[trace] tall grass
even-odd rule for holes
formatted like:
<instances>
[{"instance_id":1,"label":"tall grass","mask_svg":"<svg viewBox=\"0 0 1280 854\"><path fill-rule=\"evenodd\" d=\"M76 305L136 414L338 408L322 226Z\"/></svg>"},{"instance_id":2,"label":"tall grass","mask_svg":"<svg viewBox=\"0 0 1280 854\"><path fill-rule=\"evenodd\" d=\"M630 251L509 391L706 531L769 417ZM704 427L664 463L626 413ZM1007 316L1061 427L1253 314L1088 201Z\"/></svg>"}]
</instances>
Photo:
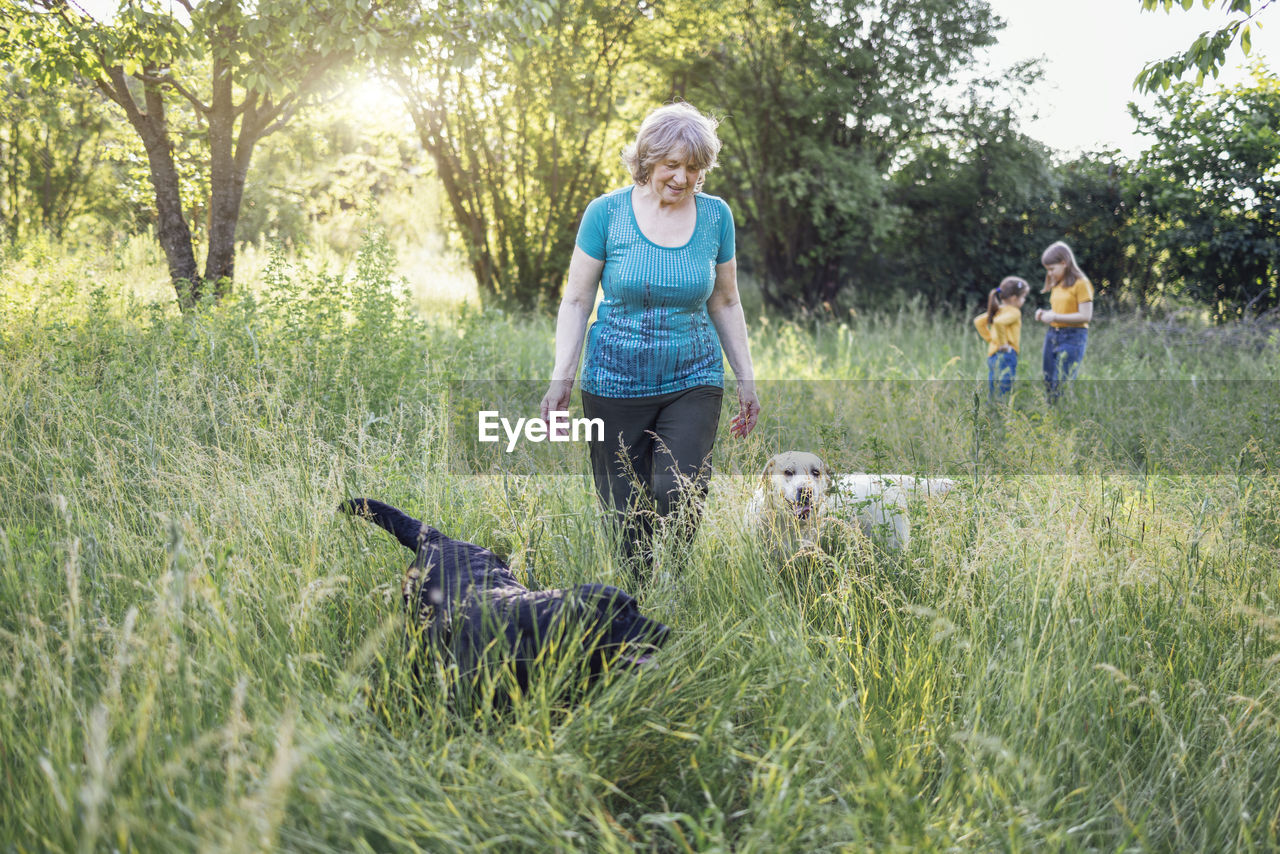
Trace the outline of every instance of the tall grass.
<instances>
[{"instance_id":1,"label":"tall grass","mask_svg":"<svg viewBox=\"0 0 1280 854\"><path fill-rule=\"evenodd\" d=\"M86 265L48 246L4 259L0 334L0 678L0 846L7 850L421 850L746 851L1018 849L1268 850L1280 845L1280 494L1265 399L1232 399L1256 441L1238 445L1239 431L1180 436L1140 459L1098 437L1109 411L1090 398L1050 411L1031 384L1003 411L971 403L986 374L969 322L916 305L811 326L753 318L753 348L774 416L747 442L720 442L720 470L748 476L718 479L693 550L667 547L642 606L675 630L653 669L612 679L574 707L556 700L554 671L500 715L449 709L438 679L415 680L404 650L398 586L407 555L385 534L334 512L341 497L366 494L395 503L452 534L501 549L518 572L544 588L588 581L620 582L580 460L567 476L468 476L457 471L443 399L457 380L501 377L541 382L552 359L552 321L464 309L420 313L383 243L370 240L349 272L333 273L270 256L243 298L184 320L138 283L153 271L122 250ZM962 489L914 511L911 548L888 554L851 531L820 552L781 563L740 529L740 505L765 454L792 445L789 431L830 411L820 391L906 382L911 394L815 436L822 452L863 467L901 456L937 422L960 432ZM1099 322L1085 379L1178 381L1111 404L1135 433L1162 436L1192 380L1253 393L1280 368L1277 339L1226 340L1207 329ZM930 390L963 386L963 407Z\"/></svg>"}]
</instances>

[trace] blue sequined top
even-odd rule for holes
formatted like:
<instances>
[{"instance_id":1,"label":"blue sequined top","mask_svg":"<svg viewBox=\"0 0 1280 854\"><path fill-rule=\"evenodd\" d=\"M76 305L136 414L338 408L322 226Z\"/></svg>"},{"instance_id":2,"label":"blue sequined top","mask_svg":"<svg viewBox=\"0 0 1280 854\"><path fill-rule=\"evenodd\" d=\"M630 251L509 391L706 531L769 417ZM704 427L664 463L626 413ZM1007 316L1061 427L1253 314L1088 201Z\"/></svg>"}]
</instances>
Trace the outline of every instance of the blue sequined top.
<instances>
[{"instance_id":1,"label":"blue sequined top","mask_svg":"<svg viewBox=\"0 0 1280 854\"><path fill-rule=\"evenodd\" d=\"M717 266L734 258L735 229L731 211L721 198L703 194L695 195L697 221L691 239L681 247L663 247L650 242L639 229L631 202L632 186L601 195L588 205L577 235L577 245L591 257L605 262L602 274L603 299L588 333L581 388L596 396L629 398L665 394L702 385L723 386L724 374L721 345L707 310L707 301L713 292Z\"/></svg>"}]
</instances>

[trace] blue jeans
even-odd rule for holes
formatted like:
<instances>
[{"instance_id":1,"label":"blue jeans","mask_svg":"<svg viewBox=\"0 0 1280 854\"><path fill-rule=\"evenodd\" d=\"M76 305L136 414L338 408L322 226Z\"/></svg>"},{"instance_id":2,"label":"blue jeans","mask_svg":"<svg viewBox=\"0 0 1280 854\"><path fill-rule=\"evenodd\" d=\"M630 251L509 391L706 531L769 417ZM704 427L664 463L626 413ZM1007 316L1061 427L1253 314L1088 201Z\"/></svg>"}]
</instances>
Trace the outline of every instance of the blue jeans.
<instances>
[{"instance_id":1,"label":"blue jeans","mask_svg":"<svg viewBox=\"0 0 1280 854\"><path fill-rule=\"evenodd\" d=\"M989 377L989 397L994 400L1000 399L1007 395L1011 390L1017 367L1018 355L1016 351L1010 350L1003 350L995 353L988 357Z\"/></svg>"},{"instance_id":2,"label":"blue jeans","mask_svg":"<svg viewBox=\"0 0 1280 854\"><path fill-rule=\"evenodd\" d=\"M1050 403L1055 403L1062 393L1063 385L1077 374L1086 349L1088 333L1087 327L1050 327L1046 335L1042 365L1047 398Z\"/></svg>"}]
</instances>

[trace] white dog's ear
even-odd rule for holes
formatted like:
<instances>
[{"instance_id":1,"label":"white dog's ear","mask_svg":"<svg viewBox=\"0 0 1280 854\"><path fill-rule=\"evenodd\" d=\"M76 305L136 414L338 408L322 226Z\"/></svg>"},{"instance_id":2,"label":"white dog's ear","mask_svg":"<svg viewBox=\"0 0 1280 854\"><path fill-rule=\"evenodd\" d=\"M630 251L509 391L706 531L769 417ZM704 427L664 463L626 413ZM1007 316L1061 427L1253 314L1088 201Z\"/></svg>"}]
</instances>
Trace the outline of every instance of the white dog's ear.
<instances>
[{"instance_id":1,"label":"white dog's ear","mask_svg":"<svg viewBox=\"0 0 1280 854\"><path fill-rule=\"evenodd\" d=\"M768 460L763 470L761 477L761 482L766 486L770 484L772 476L777 472L777 457L775 456Z\"/></svg>"},{"instance_id":2,"label":"white dog's ear","mask_svg":"<svg viewBox=\"0 0 1280 854\"><path fill-rule=\"evenodd\" d=\"M819 466L820 478L825 488L830 485L832 476L829 468L825 461L821 461Z\"/></svg>"}]
</instances>

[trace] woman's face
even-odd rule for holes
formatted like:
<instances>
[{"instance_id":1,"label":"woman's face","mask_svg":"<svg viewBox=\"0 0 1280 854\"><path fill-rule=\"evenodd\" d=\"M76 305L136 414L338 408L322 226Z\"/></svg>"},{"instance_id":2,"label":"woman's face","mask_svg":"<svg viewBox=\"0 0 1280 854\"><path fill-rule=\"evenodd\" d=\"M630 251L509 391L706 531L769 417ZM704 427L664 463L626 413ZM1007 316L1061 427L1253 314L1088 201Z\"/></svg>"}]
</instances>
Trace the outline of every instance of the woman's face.
<instances>
[{"instance_id":1,"label":"woman's face","mask_svg":"<svg viewBox=\"0 0 1280 854\"><path fill-rule=\"evenodd\" d=\"M668 154L653 165L648 186L662 204L674 204L692 196L700 184L705 171L697 168L679 152Z\"/></svg>"},{"instance_id":2,"label":"woman's face","mask_svg":"<svg viewBox=\"0 0 1280 854\"><path fill-rule=\"evenodd\" d=\"M1063 281L1068 265L1066 261L1045 263L1044 266L1051 282L1056 284Z\"/></svg>"}]
</instances>

